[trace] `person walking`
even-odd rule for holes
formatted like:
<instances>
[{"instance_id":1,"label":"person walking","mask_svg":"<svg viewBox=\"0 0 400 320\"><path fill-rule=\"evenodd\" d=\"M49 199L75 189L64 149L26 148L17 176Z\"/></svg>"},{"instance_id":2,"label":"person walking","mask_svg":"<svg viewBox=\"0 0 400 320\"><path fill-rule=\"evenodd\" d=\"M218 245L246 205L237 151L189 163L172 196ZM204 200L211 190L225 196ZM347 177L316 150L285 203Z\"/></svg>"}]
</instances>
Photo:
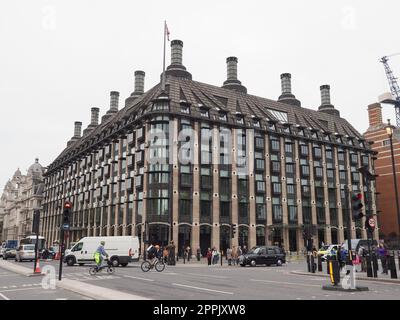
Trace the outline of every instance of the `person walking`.
<instances>
[{"instance_id":1,"label":"person walking","mask_svg":"<svg viewBox=\"0 0 400 320\"><path fill-rule=\"evenodd\" d=\"M196 257L198 262L200 262L201 258L201 248L198 248L196 251Z\"/></svg>"},{"instance_id":2,"label":"person walking","mask_svg":"<svg viewBox=\"0 0 400 320\"><path fill-rule=\"evenodd\" d=\"M167 248L168 252L168 265L174 265L176 264L175 255L175 251L176 247L175 246L174 241L170 241L170 243Z\"/></svg>"},{"instance_id":3,"label":"person walking","mask_svg":"<svg viewBox=\"0 0 400 320\"><path fill-rule=\"evenodd\" d=\"M209 266L211 266L212 260L212 252L210 248L209 247L206 254L208 265Z\"/></svg>"},{"instance_id":4,"label":"person walking","mask_svg":"<svg viewBox=\"0 0 400 320\"><path fill-rule=\"evenodd\" d=\"M168 260L169 253L167 248L166 245L163 249L163 260L165 264L169 261Z\"/></svg>"},{"instance_id":5,"label":"person walking","mask_svg":"<svg viewBox=\"0 0 400 320\"><path fill-rule=\"evenodd\" d=\"M238 251L235 245L234 247L233 245L232 249L232 253L231 253L233 265L236 265L237 264L238 256Z\"/></svg>"},{"instance_id":6,"label":"person walking","mask_svg":"<svg viewBox=\"0 0 400 320\"><path fill-rule=\"evenodd\" d=\"M244 255L248 253L248 250L246 245L244 245L242 250L242 254Z\"/></svg>"},{"instance_id":7,"label":"person walking","mask_svg":"<svg viewBox=\"0 0 400 320\"><path fill-rule=\"evenodd\" d=\"M232 264L232 249L230 248L228 248L226 252L228 262L228 266L231 266Z\"/></svg>"},{"instance_id":8,"label":"person walking","mask_svg":"<svg viewBox=\"0 0 400 320\"><path fill-rule=\"evenodd\" d=\"M382 274L388 274L388 270L387 257L388 255L387 250L384 244L382 242L379 246L378 250L378 254L380 261L381 259L382 270L383 268Z\"/></svg>"},{"instance_id":9,"label":"person walking","mask_svg":"<svg viewBox=\"0 0 400 320\"><path fill-rule=\"evenodd\" d=\"M218 254L216 249L214 246L212 253L212 265L216 265L218 261Z\"/></svg>"}]
</instances>

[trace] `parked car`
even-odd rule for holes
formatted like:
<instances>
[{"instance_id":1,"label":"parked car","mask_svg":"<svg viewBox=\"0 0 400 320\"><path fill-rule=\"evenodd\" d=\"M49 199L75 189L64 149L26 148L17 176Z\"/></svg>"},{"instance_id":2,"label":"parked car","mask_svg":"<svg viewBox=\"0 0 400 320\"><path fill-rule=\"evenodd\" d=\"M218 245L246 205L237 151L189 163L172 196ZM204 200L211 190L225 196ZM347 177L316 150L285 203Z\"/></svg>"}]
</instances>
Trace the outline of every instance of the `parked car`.
<instances>
[{"instance_id":1,"label":"parked car","mask_svg":"<svg viewBox=\"0 0 400 320\"><path fill-rule=\"evenodd\" d=\"M28 260L33 261L35 258L35 245L31 244L27 244L29 245L21 245L16 251L15 261L17 261L21 262L24 260Z\"/></svg>"},{"instance_id":2,"label":"parked car","mask_svg":"<svg viewBox=\"0 0 400 320\"><path fill-rule=\"evenodd\" d=\"M16 254L16 249L14 248L6 248L3 253L3 260L12 259L10 258L15 258Z\"/></svg>"},{"instance_id":3,"label":"parked car","mask_svg":"<svg viewBox=\"0 0 400 320\"><path fill-rule=\"evenodd\" d=\"M6 244L7 243L3 242L0 247L0 257L3 257L4 252L6 248Z\"/></svg>"},{"instance_id":4,"label":"parked car","mask_svg":"<svg viewBox=\"0 0 400 320\"><path fill-rule=\"evenodd\" d=\"M80 240L69 250L66 250L65 255L64 262L66 262L68 266L72 266L76 263L83 265L86 263L94 263L94 254L99 246L101 241L105 241L105 251L109 254L109 259L114 267L120 266L126 267L130 261L139 261L139 242L138 237L126 236L111 236L109 237L85 237Z\"/></svg>"},{"instance_id":5,"label":"parked car","mask_svg":"<svg viewBox=\"0 0 400 320\"><path fill-rule=\"evenodd\" d=\"M247 254L240 256L240 265L243 267L250 265L251 266L264 265L268 266L273 264L279 266L286 262L286 256L283 250L276 246L258 246L250 250Z\"/></svg>"}]
</instances>

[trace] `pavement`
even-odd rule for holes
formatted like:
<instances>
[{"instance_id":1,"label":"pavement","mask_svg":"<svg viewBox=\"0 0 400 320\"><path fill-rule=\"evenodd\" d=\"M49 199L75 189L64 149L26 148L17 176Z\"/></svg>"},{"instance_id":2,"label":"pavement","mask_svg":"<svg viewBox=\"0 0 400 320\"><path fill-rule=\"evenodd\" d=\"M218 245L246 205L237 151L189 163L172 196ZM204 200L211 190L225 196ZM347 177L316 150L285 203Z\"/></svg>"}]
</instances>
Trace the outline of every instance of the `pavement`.
<instances>
[{"instance_id":1,"label":"pavement","mask_svg":"<svg viewBox=\"0 0 400 320\"><path fill-rule=\"evenodd\" d=\"M3 300L91 300L91 298L60 288L52 289L54 290L47 290L42 287L42 277L24 277L19 274L0 267L0 301Z\"/></svg>"},{"instance_id":2,"label":"pavement","mask_svg":"<svg viewBox=\"0 0 400 320\"><path fill-rule=\"evenodd\" d=\"M97 300L147 300L147 298L111 289L104 288L72 279L66 278L61 281L58 280L58 265L57 261L41 261L42 269L42 274L33 274L32 269L24 266L23 265L31 266L31 263L16 262L12 262L0 260L0 271L10 271L15 275L22 275L26 279L32 279L36 278L35 284L36 288L46 290L46 292L56 291L59 290L73 292L81 297L85 296ZM103 279L103 276L96 276L88 276L89 280L99 280ZM0 277L0 286L3 284L2 280Z\"/></svg>"},{"instance_id":3,"label":"pavement","mask_svg":"<svg viewBox=\"0 0 400 320\"><path fill-rule=\"evenodd\" d=\"M106 273L90 276L88 272L89 266L83 266L63 267L63 283L72 282L75 290L78 282L86 291L86 296L97 299L96 292L108 292L107 299L115 299L119 295L130 296L135 299L142 298L161 300L279 300L283 299L296 300L383 300L400 300L400 283L388 283L368 281L357 279L361 284L369 287L369 292L328 292L321 289L323 285L329 284L329 279L323 274L306 274L307 267L304 261L293 261L281 267L269 266L249 267L227 266L224 260L224 265L207 266L205 262L190 261L184 264L179 261L176 266L169 266L161 273L152 270L146 274L141 270L140 263L133 263L126 267L117 268L115 274L110 275ZM40 266L47 265L57 267L59 262L42 262ZM10 264L19 266L23 265L30 266L30 263L24 263L9 262Z\"/></svg>"}]
</instances>

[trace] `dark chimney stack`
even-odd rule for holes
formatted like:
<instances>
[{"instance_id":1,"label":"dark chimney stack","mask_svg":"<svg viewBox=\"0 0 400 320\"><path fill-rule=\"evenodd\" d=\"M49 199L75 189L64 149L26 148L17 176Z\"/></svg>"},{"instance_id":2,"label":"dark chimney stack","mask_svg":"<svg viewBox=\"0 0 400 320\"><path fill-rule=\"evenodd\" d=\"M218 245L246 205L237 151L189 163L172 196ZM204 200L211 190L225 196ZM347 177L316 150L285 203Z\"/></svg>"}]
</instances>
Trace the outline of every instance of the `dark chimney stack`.
<instances>
[{"instance_id":1,"label":"dark chimney stack","mask_svg":"<svg viewBox=\"0 0 400 320\"><path fill-rule=\"evenodd\" d=\"M296 99L295 95L292 94L291 78L291 74L289 73L284 73L282 74L281 75L281 86L282 92L280 97L279 95L278 101L283 103L301 107L301 103L300 101Z\"/></svg>"},{"instance_id":2,"label":"dark chimney stack","mask_svg":"<svg viewBox=\"0 0 400 320\"><path fill-rule=\"evenodd\" d=\"M339 111L335 109L335 108L331 103L330 90L330 86L328 85L322 85L321 87L320 85L321 99L321 105L318 110L318 111L332 115L340 117L340 115Z\"/></svg>"},{"instance_id":3,"label":"dark chimney stack","mask_svg":"<svg viewBox=\"0 0 400 320\"><path fill-rule=\"evenodd\" d=\"M247 93L247 88L243 86L239 80L238 79L237 66L238 62L238 58L236 57L231 57L233 56L226 58L227 68L227 80L224 82L222 87L228 89L233 90L244 93Z\"/></svg>"}]
</instances>

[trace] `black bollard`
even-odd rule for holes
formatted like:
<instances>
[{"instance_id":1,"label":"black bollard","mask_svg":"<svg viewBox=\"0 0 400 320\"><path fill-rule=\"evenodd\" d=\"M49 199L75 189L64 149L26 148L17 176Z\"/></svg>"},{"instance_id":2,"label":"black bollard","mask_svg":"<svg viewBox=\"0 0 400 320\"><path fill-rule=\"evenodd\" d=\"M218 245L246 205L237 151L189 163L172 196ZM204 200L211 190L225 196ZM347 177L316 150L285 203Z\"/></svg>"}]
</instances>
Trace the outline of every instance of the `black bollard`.
<instances>
[{"instance_id":1,"label":"black bollard","mask_svg":"<svg viewBox=\"0 0 400 320\"><path fill-rule=\"evenodd\" d=\"M330 277L331 283L335 286L339 284L340 282L340 268L339 261L335 260L331 260L330 262L329 260L328 270L330 270Z\"/></svg>"},{"instance_id":2,"label":"black bollard","mask_svg":"<svg viewBox=\"0 0 400 320\"><path fill-rule=\"evenodd\" d=\"M378 277L378 261L376 255L377 254L373 254L372 258L373 270L373 277L376 278Z\"/></svg>"},{"instance_id":3,"label":"black bollard","mask_svg":"<svg viewBox=\"0 0 400 320\"><path fill-rule=\"evenodd\" d=\"M307 266L308 272L311 272L310 257L309 253L308 255L307 253Z\"/></svg>"},{"instance_id":4,"label":"black bollard","mask_svg":"<svg viewBox=\"0 0 400 320\"><path fill-rule=\"evenodd\" d=\"M373 273L372 269L371 258L368 254L365 258L366 259L367 273L367 277L373 277Z\"/></svg>"},{"instance_id":5,"label":"black bollard","mask_svg":"<svg viewBox=\"0 0 400 320\"><path fill-rule=\"evenodd\" d=\"M328 256L326 259L327 271L328 276L330 273L330 269L329 264L331 259L332 258Z\"/></svg>"},{"instance_id":6,"label":"black bollard","mask_svg":"<svg viewBox=\"0 0 400 320\"><path fill-rule=\"evenodd\" d=\"M389 255L388 260L389 258L388 265L389 263L390 274L392 279L397 279L397 273L395 259L395 253L393 250L393 253Z\"/></svg>"},{"instance_id":7,"label":"black bollard","mask_svg":"<svg viewBox=\"0 0 400 320\"><path fill-rule=\"evenodd\" d=\"M398 253L398 259L399 271L400 269L400 251L396 252Z\"/></svg>"},{"instance_id":8,"label":"black bollard","mask_svg":"<svg viewBox=\"0 0 400 320\"><path fill-rule=\"evenodd\" d=\"M318 258L318 271L321 272L323 271L322 264L322 259L321 255L318 255L317 260Z\"/></svg>"}]
</instances>

